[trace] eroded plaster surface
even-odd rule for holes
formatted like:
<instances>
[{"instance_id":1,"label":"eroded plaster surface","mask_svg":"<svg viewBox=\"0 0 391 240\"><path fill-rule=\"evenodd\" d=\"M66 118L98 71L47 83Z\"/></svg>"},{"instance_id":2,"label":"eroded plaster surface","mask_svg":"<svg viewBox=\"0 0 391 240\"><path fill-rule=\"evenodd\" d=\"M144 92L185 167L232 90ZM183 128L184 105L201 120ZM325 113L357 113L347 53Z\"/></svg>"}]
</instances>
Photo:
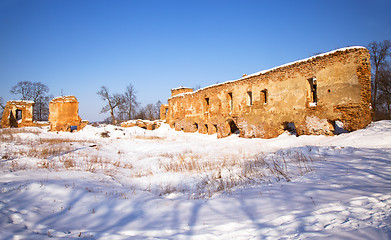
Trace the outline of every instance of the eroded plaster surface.
<instances>
[{"instance_id":1,"label":"eroded plaster surface","mask_svg":"<svg viewBox=\"0 0 391 240\"><path fill-rule=\"evenodd\" d=\"M85 127L88 123L88 121L83 121L78 114L78 106L79 104L75 96L60 96L62 97L57 97L51 100L49 104L49 113L50 131L77 131Z\"/></svg>"},{"instance_id":2,"label":"eroded plaster surface","mask_svg":"<svg viewBox=\"0 0 391 240\"><path fill-rule=\"evenodd\" d=\"M34 102L32 101L17 100L7 101L1 121L1 126L5 128L14 127L23 127L34 126L33 112L34 106Z\"/></svg>"},{"instance_id":3,"label":"eroded plaster surface","mask_svg":"<svg viewBox=\"0 0 391 240\"><path fill-rule=\"evenodd\" d=\"M240 79L211 86L192 92L192 89L182 87L172 90L172 95L168 100L168 104L161 107L161 119L166 121L173 128L187 132L197 132L211 134L217 133L218 137L224 137L236 132L245 137L273 138L277 136L286 130L294 130L298 135L309 134L318 134L333 135L336 120L343 123L345 129L351 131L363 128L371 122L371 108L370 104L371 96L370 82L371 73L368 49L361 47L351 47L333 51L264 71L249 75L245 75Z\"/></svg>"}]
</instances>

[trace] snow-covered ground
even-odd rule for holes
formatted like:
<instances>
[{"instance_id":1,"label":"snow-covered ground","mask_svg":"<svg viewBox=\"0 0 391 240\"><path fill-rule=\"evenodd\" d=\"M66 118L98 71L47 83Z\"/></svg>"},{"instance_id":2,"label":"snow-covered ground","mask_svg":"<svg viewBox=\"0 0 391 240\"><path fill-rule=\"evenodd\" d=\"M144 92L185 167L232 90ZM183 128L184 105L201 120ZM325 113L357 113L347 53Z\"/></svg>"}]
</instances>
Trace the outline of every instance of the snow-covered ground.
<instances>
[{"instance_id":1,"label":"snow-covered ground","mask_svg":"<svg viewBox=\"0 0 391 240\"><path fill-rule=\"evenodd\" d=\"M76 133L53 133L44 128L0 129L0 239L88 238L93 239L391 239L391 120L372 123L365 129L332 137L322 136L293 136L286 133L274 139L244 139L233 136L221 139L203 134L177 132L164 125L155 131L148 131L137 127L123 128L113 126L87 127Z\"/></svg>"}]
</instances>

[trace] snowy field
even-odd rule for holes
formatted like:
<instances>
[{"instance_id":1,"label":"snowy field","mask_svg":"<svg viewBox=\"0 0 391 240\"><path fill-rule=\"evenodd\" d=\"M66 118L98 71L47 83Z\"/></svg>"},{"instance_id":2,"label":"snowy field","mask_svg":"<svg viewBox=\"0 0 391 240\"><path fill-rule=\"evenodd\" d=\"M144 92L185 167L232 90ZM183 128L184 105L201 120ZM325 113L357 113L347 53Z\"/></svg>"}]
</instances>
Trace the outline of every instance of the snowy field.
<instances>
[{"instance_id":1,"label":"snowy field","mask_svg":"<svg viewBox=\"0 0 391 240\"><path fill-rule=\"evenodd\" d=\"M0 163L1 169L0 186L0 239L180 239L391 239L391 120L373 123L365 129L332 137L322 136L294 136L286 133L274 139L242 139L235 135L218 140L216 135L176 132L165 125L154 131L148 131L137 127L123 128L113 126L87 127L76 133L53 133L44 128L0 129Z\"/></svg>"}]
</instances>

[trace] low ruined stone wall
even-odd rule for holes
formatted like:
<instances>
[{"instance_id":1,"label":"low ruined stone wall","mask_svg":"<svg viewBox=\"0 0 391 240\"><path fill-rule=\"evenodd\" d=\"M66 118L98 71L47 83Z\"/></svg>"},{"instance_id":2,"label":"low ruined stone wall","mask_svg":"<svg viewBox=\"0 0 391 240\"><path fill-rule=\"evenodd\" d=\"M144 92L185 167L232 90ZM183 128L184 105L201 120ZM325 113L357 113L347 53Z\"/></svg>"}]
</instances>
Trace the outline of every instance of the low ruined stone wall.
<instances>
[{"instance_id":1,"label":"low ruined stone wall","mask_svg":"<svg viewBox=\"0 0 391 240\"><path fill-rule=\"evenodd\" d=\"M135 127L135 126L146 129L147 130L154 130L160 127L162 123L161 121L153 121L137 119L138 120L131 120L121 123L121 127Z\"/></svg>"},{"instance_id":2,"label":"low ruined stone wall","mask_svg":"<svg viewBox=\"0 0 391 240\"><path fill-rule=\"evenodd\" d=\"M338 50L278 67L273 69L242 77L241 79L207 87L194 92L187 92L175 95L168 100L168 111L165 118L172 128L189 132L196 132L212 134L217 133L218 137L224 137L239 131L241 136L248 137L272 138L293 127L298 135L307 134L318 134L333 135L335 121L341 121L348 131L360 129L368 125L371 121L371 109L370 105L371 97L370 81L371 73L368 49L361 47L352 47Z\"/></svg>"}]
</instances>

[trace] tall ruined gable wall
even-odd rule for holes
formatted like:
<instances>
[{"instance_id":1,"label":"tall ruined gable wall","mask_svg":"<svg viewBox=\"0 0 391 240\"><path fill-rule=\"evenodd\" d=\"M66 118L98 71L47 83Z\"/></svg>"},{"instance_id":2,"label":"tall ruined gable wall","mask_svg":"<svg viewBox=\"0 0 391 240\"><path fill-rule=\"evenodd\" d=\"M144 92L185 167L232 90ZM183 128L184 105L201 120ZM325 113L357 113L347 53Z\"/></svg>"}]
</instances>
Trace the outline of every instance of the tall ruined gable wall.
<instances>
[{"instance_id":1,"label":"tall ruined gable wall","mask_svg":"<svg viewBox=\"0 0 391 240\"><path fill-rule=\"evenodd\" d=\"M267 138L276 137L284 131L289 123L293 123L298 134L332 134L334 121L342 121L348 130L354 130L362 128L369 124L371 120L370 107L370 75L369 52L364 48L349 48L280 67L258 74L250 75L239 80L225 83L205 88L192 93L178 95L169 99L168 113L166 119L169 124L176 129L191 132L197 131L211 134L217 132L219 137L229 136L237 127L243 137L256 137ZM316 87L316 102L315 104L311 83L312 79L315 79Z\"/></svg>"},{"instance_id":2,"label":"tall ruined gable wall","mask_svg":"<svg viewBox=\"0 0 391 240\"><path fill-rule=\"evenodd\" d=\"M58 97L53 99L49 104L49 113L50 131L72 131L71 127L74 126L78 128L74 130L79 130L85 126L82 121L78 114L78 102L75 96L65 96L63 97Z\"/></svg>"}]
</instances>

